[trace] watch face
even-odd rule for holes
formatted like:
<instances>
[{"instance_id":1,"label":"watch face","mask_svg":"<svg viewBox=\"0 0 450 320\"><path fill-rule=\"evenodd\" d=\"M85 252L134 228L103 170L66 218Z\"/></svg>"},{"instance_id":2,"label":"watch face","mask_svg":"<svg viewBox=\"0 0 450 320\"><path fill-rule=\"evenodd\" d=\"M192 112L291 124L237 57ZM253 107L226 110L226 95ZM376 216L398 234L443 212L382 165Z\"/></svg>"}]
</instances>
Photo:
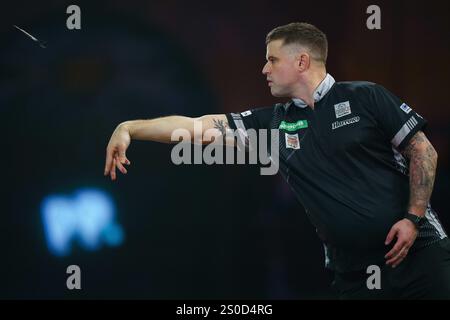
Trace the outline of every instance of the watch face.
<instances>
[{"instance_id":1,"label":"watch face","mask_svg":"<svg viewBox=\"0 0 450 320\"><path fill-rule=\"evenodd\" d=\"M418 219L418 223L420 226L423 225L424 221L425 223L425 218L423 217L419 217Z\"/></svg>"}]
</instances>

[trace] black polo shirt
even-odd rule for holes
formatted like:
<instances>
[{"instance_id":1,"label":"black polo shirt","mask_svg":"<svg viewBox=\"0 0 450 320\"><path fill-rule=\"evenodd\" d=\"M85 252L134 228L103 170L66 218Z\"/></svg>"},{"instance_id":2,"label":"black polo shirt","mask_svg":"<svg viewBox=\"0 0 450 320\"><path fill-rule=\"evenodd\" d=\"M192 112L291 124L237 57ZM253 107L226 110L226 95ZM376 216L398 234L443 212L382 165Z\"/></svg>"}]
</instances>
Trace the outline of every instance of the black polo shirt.
<instances>
[{"instance_id":1,"label":"black polo shirt","mask_svg":"<svg viewBox=\"0 0 450 320\"><path fill-rule=\"evenodd\" d=\"M391 227L404 216L408 209L409 189L408 162L399 152L416 132L424 128L427 121L397 97L378 84L367 82L336 82L329 74L314 93L315 101L314 110L298 100L265 108L256 108L245 112L227 114L231 129L279 129L279 170L304 208L325 246L326 267L340 271L360 270L371 264L385 263L384 256L396 241L386 248L384 242ZM447 237L430 205L426 212L427 221L421 229L412 251Z\"/></svg>"}]
</instances>

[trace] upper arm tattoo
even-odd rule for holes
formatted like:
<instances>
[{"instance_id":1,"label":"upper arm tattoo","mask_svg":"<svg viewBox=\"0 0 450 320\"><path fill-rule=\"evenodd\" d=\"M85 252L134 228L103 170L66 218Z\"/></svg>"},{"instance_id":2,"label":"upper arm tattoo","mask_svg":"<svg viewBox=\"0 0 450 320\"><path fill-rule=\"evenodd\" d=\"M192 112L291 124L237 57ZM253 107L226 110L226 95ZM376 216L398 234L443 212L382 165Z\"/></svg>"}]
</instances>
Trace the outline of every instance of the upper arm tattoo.
<instances>
[{"instance_id":1,"label":"upper arm tattoo","mask_svg":"<svg viewBox=\"0 0 450 320\"><path fill-rule=\"evenodd\" d=\"M406 146L401 150L401 152L406 158L411 159L413 155L418 151L416 150L424 149L429 153L433 153L434 149L422 131L418 131L408 142Z\"/></svg>"}]
</instances>

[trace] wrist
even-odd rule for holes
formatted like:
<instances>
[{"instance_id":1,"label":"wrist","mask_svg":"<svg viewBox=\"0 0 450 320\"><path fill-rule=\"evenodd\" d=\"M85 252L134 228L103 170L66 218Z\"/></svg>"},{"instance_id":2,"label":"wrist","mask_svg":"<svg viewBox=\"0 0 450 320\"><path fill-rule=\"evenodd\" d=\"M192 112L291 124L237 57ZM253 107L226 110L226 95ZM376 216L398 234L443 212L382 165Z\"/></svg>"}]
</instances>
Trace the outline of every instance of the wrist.
<instances>
[{"instance_id":1,"label":"wrist","mask_svg":"<svg viewBox=\"0 0 450 320\"><path fill-rule=\"evenodd\" d=\"M408 213L423 217L425 214L427 207L426 205L410 205L409 207L408 205L407 211Z\"/></svg>"},{"instance_id":2,"label":"wrist","mask_svg":"<svg viewBox=\"0 0 450 320\"><path fill-rule=\"evenodd\" d=\"M404 219L406 219L410 221L416 228L418 231L425 221L425 217L409 212L407 212L404 217Z\"/></svg>"},{"instance_id":3,"label":"wrist","mask_svg":"<svg viewBox=\"0 0 450 320\"><path fill-rule=\"evenodd\" d=\"M131 128L132 128L130 121L127 121L120 123L118 127L120 131L121 130L125 131L129 133L130 137L132 137L132 132Z\"/></svg>"}]
</instances>

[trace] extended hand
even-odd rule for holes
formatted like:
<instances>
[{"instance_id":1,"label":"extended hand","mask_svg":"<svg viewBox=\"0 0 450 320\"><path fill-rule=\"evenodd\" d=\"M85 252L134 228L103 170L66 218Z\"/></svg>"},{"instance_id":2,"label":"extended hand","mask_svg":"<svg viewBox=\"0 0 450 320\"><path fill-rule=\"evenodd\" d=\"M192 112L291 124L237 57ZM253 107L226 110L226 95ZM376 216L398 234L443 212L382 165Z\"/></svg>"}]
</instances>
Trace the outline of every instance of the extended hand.
<instances>
[{"instance_id":1,"label":"extended hand","mask_svg":"<svg viewBox=\"0 0 450 320\"><path fill-rule=\"evenodd\" d=\"M108 144L106 151L106 161L104 171L105 176L109 174L111 176L111 180L116 180L116 167L124 174L128 173L123 164L130 165L130 161L126 158L126 151L131 141L130 133L126 127L120 124L115 130L112 135Z\"/></svg>"},{"instance_id":2,"label":"extended hand","mask_svg":"<svg viewBox=\"0 0 450 320\"><path fill-rule=\"evenodd\" d=\"M390 231L387 236L385 243L387 246L396 236L397 240L394 246L385 256L387 260L386 264L390 265L394 268L406 257L410 248L413 244L416 238L418 233L417 229L413 223L407 219L403 219L393 225Z\"/></svg>"}]
</instances>

